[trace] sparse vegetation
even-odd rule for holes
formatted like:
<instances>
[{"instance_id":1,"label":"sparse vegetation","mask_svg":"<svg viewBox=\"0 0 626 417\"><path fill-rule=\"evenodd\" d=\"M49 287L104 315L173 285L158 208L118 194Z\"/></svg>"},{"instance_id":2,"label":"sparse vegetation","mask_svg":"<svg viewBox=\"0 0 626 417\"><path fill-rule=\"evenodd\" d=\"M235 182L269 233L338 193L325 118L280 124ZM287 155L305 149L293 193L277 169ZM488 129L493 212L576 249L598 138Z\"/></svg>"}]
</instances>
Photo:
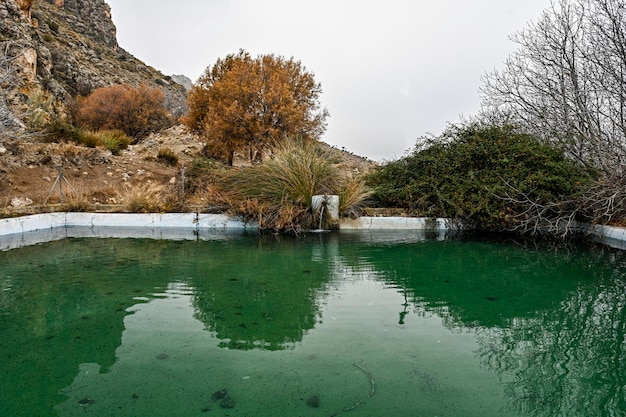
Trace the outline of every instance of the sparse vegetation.
<instances>
[{"instance_id":1,"label":"sparse vegetation","mask_svg":"<svg viewBox=\"0 0 626 417\"><path fill-rule=\"evenodd\" d=\"M168 164L174 166L178 164L179 159L175 152L171 149L167 147L162 147L164 148L160 148L157 155L157 159L163 161Z\"/></svg>"},{"instance_id":2,"label":"sparse vegetation","mask_svg":"<svg viewBox=\"0 0 626 417\"><path fill-rule=\"evenodd\" d=\"M28 97L26 114L28 126L35 131L41 131L50 121L53 116L53 101L52 97L41 89L37 88L29 92Z\"/></svg>"},{"instance_id":3,"label":"sparse vegetation","mask_svg":"<svg viewBox=\"0 0 626 417\"><path fill-rule=\"evenodd\" d=\"M166 189L164 185L149 183L144 184L138 184L134 186L128 186L119 197L128 211L134 213L167 212L171 207L171 203L166 200L165 193Z\"/></svg>"},{"instance_id":4,"label":"sparse vegetation","mask_svg":"<svg viewBox=\"0 0 626 417\"><path fill-rule=\"evenodd\" d=\"M58 33L59 28L59 24L49 18L47 20L46 18L46 23L50 30L55 33Z\"/></svg>"},{"instance_id":5,"label":"sparse vegetation","mask_svg":"<svg viewBox=\"0 0 626 417\"><path fill-rule=\"evenodd\" d=\"M128 147L132 139L123 132L119 130L113 130L93 131L77 127L69 123L60 121L55 121L49 125L47 130L46 139L51 142L72 142L76 144L91 148L100 147L107 149L114 155L118 155L120 152Z\"/></svg>"},{"instance_id":6,"label":"sparse vegetation","mask_svg":"<svg viewBox=\"0 0 626 417\"><path fill-rule=\"evenodd\" d=\"M83 193L77 195L71 194L68 195L67 201L64 202L63 210L73 212L87 212L93 209L93 207L89 200L88 196Z\"/></svg>"}]
</instances>

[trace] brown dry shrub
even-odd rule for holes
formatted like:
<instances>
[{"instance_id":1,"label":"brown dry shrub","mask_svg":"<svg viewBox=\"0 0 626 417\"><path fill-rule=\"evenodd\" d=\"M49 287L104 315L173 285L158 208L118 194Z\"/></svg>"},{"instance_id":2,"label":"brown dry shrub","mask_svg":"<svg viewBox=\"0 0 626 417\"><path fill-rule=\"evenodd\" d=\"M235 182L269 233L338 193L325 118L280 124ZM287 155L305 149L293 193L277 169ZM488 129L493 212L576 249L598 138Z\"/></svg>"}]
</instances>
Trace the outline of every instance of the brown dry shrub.
<instances>
[{"instance_id":1,"label":"brown dry shrub","mask_svg":"<svg viewBox=\"0 0 626 417\"><path fill-rule=\"evenodd\" d=\"M140 139L151 133L170 126L172 122L170 115L164 106L165 98L161 90L143 85L137 88L120 85L113 86L96 89L88 96L78 101L75 117L77 123L81 126L94 130L120 130L133 137Z\"/></svg>"},{"instance_id":2,"label":"brown dry shrub","mask_svg":"<svg viewBox=\"0 0 626 417\"><path fill-rule=\"evenodd\" d=\"M229 211L233 205L234 199L232 192L229 192L213 184L207 184L201 188L197 188L193 194L194 200L201 202L207 212L212 213L224 213Z\"/></svg>"},{"instance_id":3,"label":"brown dry shrub","mask_svg":"<svg viewBox=\"0 0 626 417\"><path fill-rule=\"evenodd\" d=\"M305 208L291 204L277 205L255 198L236 200L232 201L234 212L243 217L243 221L257 221L260 232L286 233L298 234L306 230L313 221L311 211Z\"/></svg>"}]
</instances>

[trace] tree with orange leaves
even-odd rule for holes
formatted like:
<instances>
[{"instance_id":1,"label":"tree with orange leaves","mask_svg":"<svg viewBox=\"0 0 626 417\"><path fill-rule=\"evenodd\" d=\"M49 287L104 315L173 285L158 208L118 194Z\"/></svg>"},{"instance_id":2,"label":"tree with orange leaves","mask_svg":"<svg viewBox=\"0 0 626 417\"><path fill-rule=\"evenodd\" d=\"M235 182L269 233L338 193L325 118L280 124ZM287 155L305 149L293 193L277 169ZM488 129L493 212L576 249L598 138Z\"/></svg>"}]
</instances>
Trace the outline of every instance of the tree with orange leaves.
<instances>
[{"instance_id":1,"label":"tree with orange leaves","mask_svg":"<svg viewBox=\"0 0 626 417\"><path fill-rule=\"evenodd\" d=\"M264 55L254 58L241 49L238 54L230 54L207 69L189 93L188 100L189 113L183 120L188 127L204 136L213 156L225 159L232 166L234 152L247 152L252 160L258 160L265 149L278 143L288 137L318 140L325 131L328 112L320 107L321 86L299 61L272 55Z\"/></svg>"}]
</instances>

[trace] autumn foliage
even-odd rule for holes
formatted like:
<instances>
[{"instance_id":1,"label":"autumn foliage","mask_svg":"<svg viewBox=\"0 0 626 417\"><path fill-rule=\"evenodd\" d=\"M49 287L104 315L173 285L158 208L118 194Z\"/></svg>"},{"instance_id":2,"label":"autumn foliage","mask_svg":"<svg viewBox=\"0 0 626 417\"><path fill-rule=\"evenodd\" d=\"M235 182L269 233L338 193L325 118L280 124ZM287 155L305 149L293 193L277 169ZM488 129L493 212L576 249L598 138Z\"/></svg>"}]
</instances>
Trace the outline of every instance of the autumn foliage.
<instances>
[{"instance_id":1,"label":"autumn foliage","mask_svg":"<svg viewBox=\"0 0 626 417\"><path fill-rule=\"evenodd\" d=\"M273 55L265 55L254 58L244 51L229 55L208 68L189 93L188 101L189 113L183 120L188 127L204 136L211 156L226 160L231 164L235 152L247 153L251 160L259 159L266 148L281 142L284 138L319 139L326 127L327 110L320 108L319 97L321 93L321 85L315 82L314 75L306 70L300 62Z\"/></svg>"},{"instance_id":2,"label":"autumn foliage","mask_svg":"<svg viewBox=\"0 0 626 417\"><path fill-rule=\"evenodd\" d=\"M171 124L170 116L164 105L165 98L161 90L143 85L137 88L120 85L113 86L96 89L88 96L79 101L75 117L78 125L94 130L120 130L133 137L140 139Z\"/></svg>"}]
</instances>

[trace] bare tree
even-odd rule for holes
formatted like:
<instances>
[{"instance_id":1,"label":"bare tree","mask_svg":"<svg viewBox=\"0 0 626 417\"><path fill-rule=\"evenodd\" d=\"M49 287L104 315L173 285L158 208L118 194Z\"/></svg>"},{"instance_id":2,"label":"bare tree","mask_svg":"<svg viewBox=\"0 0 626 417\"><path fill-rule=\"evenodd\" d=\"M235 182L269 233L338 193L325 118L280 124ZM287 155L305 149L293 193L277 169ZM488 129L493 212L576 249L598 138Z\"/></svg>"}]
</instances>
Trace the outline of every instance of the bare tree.
<instances>
[{"instance_id":1,"label":"bare tree","mask_svg":"<svg viewBox=\"0 0 626 417\"><path fill-rule=\"evenodd\" d=\"M581 202L596 222L626 216L626 189L622 187L626 179L626 0L555 0L537 21L511 38L520 46L506 61L502 70L496 70L483 76L483 117L497 117L515 121L527 131L546 141L562 147L568 155L587 167L599 171L600 180L584 194Z\"/></svg>"}]
</instances>

